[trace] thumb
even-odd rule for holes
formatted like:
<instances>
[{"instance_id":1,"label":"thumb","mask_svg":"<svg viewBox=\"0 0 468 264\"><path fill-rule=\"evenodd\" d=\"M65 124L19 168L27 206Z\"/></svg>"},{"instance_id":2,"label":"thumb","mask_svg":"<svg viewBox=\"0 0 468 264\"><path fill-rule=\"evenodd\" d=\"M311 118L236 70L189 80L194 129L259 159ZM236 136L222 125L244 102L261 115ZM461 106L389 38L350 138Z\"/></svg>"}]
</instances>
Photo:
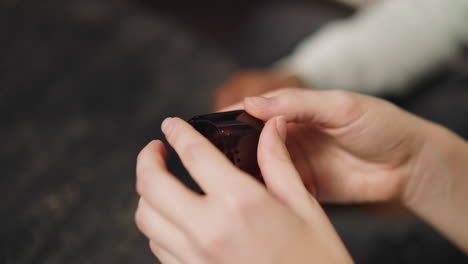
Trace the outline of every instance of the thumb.
<instances>
[{"instance_id":1,"label":"thumb","mask_svg":"<svg viewBox=\"0 0 468 264\"><path fill-rule=\"evenodd\" d=\"M288 122L308 123L312 125L324 128L341 128L351 124L362 116L365 111L366 100L363 100L364 96L343 91L323 91L296 89L283 89L270 94L265 94L264 96L248 97L244 99L244 107L248 113L262 120L267 120L276 116L283 115Z\"/></svg>"},{"instance_id":2,"label":"thumb","mask_svg":"<svg viewBox=\"0 0 468 264\"><path fill-rule=\"evenodd\" d=\"M301 178L294 165L291 160L290 156L285 145L287 130L286 122L284 116L271 118L265 125L260 136L257 157L264 181L270 193L283 204L297 213L305 217L309 211L311 198L312 198L302 182Z\"/></svg>"}]
</instances>

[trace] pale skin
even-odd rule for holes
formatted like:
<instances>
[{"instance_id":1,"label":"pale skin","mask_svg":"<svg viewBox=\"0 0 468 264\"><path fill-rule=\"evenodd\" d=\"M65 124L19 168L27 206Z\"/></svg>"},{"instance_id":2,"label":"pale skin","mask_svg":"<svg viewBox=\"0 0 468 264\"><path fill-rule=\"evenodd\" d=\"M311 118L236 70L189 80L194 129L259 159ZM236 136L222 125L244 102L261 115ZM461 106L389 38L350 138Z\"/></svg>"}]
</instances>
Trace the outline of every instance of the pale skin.
<instances>
[{"instance_id":1,"label":"pale skin","mask_svg":"<svg viewBox=\"0 0 468 264\"><path fill-rule=\"evenodd\" d=\"M319 91L292 89L284 89L261 96L248 98L234 108L244 107L250 114L267 121L259 142L258 159L266 187L236 168L213 146L185 122L177 118L168 119L163 123L162 130L190 173L207 194L202 196L192 192L176 180L165 167L165 149L161 141L153 141L140 152L137 164L137 189L142 198L136 213L136 224L149 239L154 254L164 263L351 263L351 258L319 205L318 201L346 203L398 200L410 210L430 223L463 250L468 253L468 162L468 143L446 129L412 115L383 100L340 91Z\"/></svg>"}]
</instances>

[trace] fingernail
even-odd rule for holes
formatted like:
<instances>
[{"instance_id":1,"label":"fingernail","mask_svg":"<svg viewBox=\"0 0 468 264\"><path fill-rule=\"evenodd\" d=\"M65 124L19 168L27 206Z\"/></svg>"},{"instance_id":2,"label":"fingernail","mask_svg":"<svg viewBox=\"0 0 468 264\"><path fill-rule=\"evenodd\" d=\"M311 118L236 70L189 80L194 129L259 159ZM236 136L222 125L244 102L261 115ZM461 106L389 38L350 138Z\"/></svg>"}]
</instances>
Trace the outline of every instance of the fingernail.
<instances>
[{"instance_id":1,"label":"fingernail","mask_svg":"<svg viewBox=\"0 0 468 264\"><path fill-rule=\"evenodd\" d=\"M287 141L286 140L287 134L287 127L286 120L284 116L278 116L276 119L276 126L278 134L283 142Z\"/></svg>"},{"instance_id":2,"label":"fingernail","mask_svg":"<svg viewBox=\"0 0 468 264\"><path fill-rule=\"evenodd\" d=\"M263 107L269 104L271 100L272 99L260 96L255 96L251 97L246 97L245 100L249 103L255 106L259 107Z\"/></svg>"},{"instance_id":3,"label":"fingernail","mask_svg":"<svg viewBox=\"0 0 468 264\"><path fill-rule=\"evenodd\" d=\"M167 135L168 134L171 132L172 128L172 123L171 121L172 117L168 117L165 119L164 120L161 125L161 129L163 133Z\"/></svg>"}]
</instances>

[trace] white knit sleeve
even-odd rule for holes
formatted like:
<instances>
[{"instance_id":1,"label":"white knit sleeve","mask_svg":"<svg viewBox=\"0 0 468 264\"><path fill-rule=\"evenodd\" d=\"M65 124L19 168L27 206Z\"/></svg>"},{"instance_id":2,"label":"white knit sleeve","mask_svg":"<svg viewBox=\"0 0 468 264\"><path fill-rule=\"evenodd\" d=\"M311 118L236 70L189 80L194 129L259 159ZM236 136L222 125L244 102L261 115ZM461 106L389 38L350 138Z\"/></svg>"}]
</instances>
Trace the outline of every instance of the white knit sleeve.
<instances>
[{"instance_id":1,"label":"white knit sleeve","mask_svg":"<svg viewBox=\"0 0 468 264\"><path fill-rule=\"evenodd\" d=\"M350 19L329 24L316 34L304 40L290 56L282 60L280 65L288 71L299 75L311 87L321 89L342 89L371 94L398 94L404 92L412 81L445 62L453 58L460 52L462 45L468 41L468 0L393 0L379 2L361 11Z\"/></svg>"}]
</instances>

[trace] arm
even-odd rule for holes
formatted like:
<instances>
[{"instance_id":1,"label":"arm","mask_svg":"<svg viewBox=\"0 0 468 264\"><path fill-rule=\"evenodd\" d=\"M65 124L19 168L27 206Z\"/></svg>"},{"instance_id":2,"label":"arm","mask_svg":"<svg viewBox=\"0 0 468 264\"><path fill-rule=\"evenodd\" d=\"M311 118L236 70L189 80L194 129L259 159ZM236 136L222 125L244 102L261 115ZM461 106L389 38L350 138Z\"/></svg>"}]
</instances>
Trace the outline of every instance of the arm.
<instances>
[{"instance_id":1,"label":"arm","mask_svg":"<svg viewBox=\"0 0 468 264\"><path fill-rule=\"evenodd\" d=\"M411 83L424 74L447 62L458 54L463 43L468 41L468 1L462 0L441 1L437 0L394 0L379 2L365 9L349 20L333 23L327 26L320 32L303 41L292 55L280 62L285 71L297 75L310 87L322 89L340 89L371 94L395 94L404 92Z\"/></svg>"},{"instance_id":2,"label":"arm","mask_svg":"<svg viewBox=\"0 0 468 264\"><path fill-rule=\"evenodd\" d=\"M416 163L414 175L409 180L405 191L403 200L410 209L427 221L465 251L468 252L468 143L444 128L428 122L424 128L425 132L424 136L426 144L422 148L420 157Z\"/></svg>"}]
</instances>

